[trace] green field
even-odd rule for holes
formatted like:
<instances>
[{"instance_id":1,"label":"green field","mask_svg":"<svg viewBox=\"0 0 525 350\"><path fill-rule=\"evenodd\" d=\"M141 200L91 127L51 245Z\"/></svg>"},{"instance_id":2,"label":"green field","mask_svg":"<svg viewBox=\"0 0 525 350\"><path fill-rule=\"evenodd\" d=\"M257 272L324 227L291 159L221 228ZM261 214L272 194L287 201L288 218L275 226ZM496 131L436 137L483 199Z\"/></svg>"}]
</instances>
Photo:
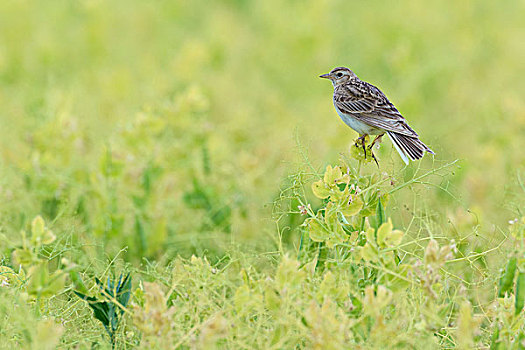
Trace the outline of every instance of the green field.
<instances>
[{"instance_id":1,"label":"green field","mask_svg":"<svg viewBox=\"0 0 525 350\"><path fill-rule=\"evenodd\" d=\"M524 1L341 1L249 0L135 1L78 0L74 1L1 1L0 6L0 348L17 349L499 349L525 349L525 101ZM349 66L360 78L379 86L436 154L405 166L386 137L378 151L379 168L352 145L358 135L341 121L332 106L332 85L317 76L339 66Z\"/></svg>"}]
</instances>

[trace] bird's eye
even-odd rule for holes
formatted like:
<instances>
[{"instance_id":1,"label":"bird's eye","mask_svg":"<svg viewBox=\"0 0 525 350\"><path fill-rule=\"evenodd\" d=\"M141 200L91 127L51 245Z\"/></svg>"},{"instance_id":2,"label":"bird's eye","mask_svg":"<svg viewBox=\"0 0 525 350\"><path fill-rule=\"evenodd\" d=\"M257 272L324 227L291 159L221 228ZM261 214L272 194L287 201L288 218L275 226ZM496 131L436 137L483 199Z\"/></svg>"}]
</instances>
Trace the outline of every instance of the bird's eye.
<instances>
[{"instance_id":1,"label":"bird's eye","mask_svg":"<svg viewBox=\"0 0 525 350\"><path fill-rule=\"evenodd\" d=\"M341 77L344 75L340 72L335 75L340 78Z\"/></svg>"}]
</instances>

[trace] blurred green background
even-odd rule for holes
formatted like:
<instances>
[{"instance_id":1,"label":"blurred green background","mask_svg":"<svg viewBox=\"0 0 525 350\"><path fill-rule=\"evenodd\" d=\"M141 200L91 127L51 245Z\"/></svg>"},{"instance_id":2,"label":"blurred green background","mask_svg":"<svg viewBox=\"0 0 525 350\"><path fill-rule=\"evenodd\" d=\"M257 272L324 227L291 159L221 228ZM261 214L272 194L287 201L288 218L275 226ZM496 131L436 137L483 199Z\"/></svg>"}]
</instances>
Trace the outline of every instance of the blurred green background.
<instances>
[{"instance_id":1,"label":"blurred green background","mask_svg":"<svg viewBox=\"0 0 525 350\"><path fill-rule=\"evenodd\" d=\"M303 152L319 170L346 152L357 135L339 120L331 103L332 87L317 76L341 65L350 67L359 77L380 87L437 155L405 168L389 142L385 140L379 153L381 171L411 177L419 166L427 169L460 159L445 182L439 185L454 194L435 188L419 203L434 212L437 221L447 221L450 213L476 207L477 216L500 226L516 216L523 200L513 193L525 164L525 83L522 77L525 54L524 1L460 1L419 2L347 1L98 1L4 1L0 3L0 230L2 250L18 240L19 233L36 214L42 214L65 245L87 251L86 257L115 253L127 245L126 259L135 260L195 252L218 254L232 244L272 247L276 226L271 217L272 205L287 182L286 176L304 166Z\"/></svg>"}]
</instances>

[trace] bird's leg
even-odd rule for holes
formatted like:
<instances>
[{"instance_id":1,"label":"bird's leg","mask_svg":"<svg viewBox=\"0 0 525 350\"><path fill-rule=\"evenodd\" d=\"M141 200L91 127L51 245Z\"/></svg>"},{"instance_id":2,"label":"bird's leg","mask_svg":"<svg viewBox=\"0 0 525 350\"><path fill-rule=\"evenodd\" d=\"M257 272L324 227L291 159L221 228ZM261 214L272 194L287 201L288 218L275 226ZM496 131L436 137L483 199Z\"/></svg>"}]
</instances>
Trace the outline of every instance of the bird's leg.
<instances>
[{"instance_id":1,"label":"bird's leg","mask_svg":"<svg viewBox=\"0 0 525 350\"><path fill-rule=\"evenodd\" d=\"M381 139L384 135L384 133L379 135L378 135L368 147L370 148L368 149L372 149L376 142L377 142L381 143Z\"/></svg>"},{"instance_id":2,"label":"bird's leg","mask_svg":"<svg viewBox=\"0 0 525 350\"><path fill-rule=\"evenodd\" d=\"M355 145L358 146L359 146L359 143L357 142L360 142L362 147L364 151L364 155L366 160L366 146L365 141L366 143L366 138L367 134L363 134L357 139Z\"/></svg>"},{"instance_id":3,"label":"bird's leg","mask_svg":"<svg viewBox=\"0 0 525 350\"><path fill-rule=\"evenodd\" d=\"M379 169L379 164L377 159L372 150L371 151L371 155L373 159L376 163L376 164L378 167Z\"/></svg>"},{"instance_id":4,"label":"bird's leg","mask_svg":"<svg viewBox=\"0 0 525 350\"><path fill-rule=\"evenodd\" d=\"M379 165L374 153L373 152L373 147L376 142L381 142L381 138L385 135L383 134L381 134L377 136L376 137L373 141L368 147L370 150L372 157L376 163L379 169Z\"/></svg>"}]
</instances>

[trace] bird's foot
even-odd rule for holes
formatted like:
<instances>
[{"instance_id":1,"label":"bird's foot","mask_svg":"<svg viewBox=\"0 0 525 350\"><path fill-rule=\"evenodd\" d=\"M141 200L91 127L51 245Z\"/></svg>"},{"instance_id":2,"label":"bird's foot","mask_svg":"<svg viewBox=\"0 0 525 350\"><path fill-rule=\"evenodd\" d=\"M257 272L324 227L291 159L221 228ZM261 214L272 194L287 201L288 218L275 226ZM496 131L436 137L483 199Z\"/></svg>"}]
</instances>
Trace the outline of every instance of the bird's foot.
<instances>
[{"instance_id":1,"label":"bird's foot","mask_svg":"<svg viewBox=\"0 0 525 350\"><path fill-rule=\"evenodd\" d=\"M364 153L364 158L366 159L367 152L366 149L366 137L368 136L367 134L363 134L356 140L355 145L357 147L362 146Z\"/></svg>"}]
</instances>

